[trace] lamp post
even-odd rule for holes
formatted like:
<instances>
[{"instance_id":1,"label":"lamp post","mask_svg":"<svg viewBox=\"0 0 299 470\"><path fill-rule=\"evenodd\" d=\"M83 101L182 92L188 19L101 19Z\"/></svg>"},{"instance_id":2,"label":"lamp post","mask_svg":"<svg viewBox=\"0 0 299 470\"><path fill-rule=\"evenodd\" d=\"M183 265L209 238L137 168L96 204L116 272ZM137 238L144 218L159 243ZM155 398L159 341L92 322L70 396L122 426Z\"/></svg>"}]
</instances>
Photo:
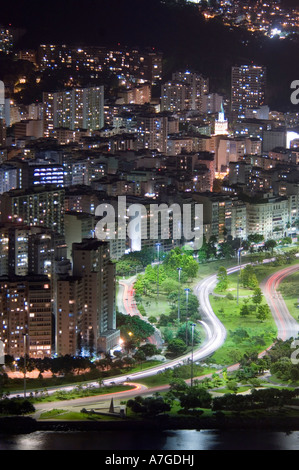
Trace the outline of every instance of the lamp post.
<instances>
[{"instance_id":1,"label":"lamp post","mask_svg":"<svg viewBox=\"0 0 299 470\"><path fill-rule=\"evenodd\" d=\"M159 298L159 266L160 256L159 258L160 248L161 244L159 243L156 244L156 245L158 253L158 258L157 275L157 302Z\"/></svg>"},{"instance_id":2,"label":"lamp post","mask_svg":"<svg viewBox=\"0 0 299 470\"><path fill-rule=\"evenodd\" d=\"M192 323L191 328L192 326L192 344L191 361L191 388L193 385L193 359L194 343L194 329L196 325L197 324Z\"/></svg>"},{"instance_id":3,"label":"lamp post","mask_svg":"<svg viewBox=\"0 0 299 470\"><path fill-rule=\"evenodd\" d=\"M181 273L182 269L180 266L178 269L177 267L179 279L178 296L178 321L180 321L180 287Z\"/></svg>"},{"instance_id":4,"label":"lamp post","mask_svg":"<svg viewBox=\"0 0 299 470\"><path fill-rule=\"evenodd\" d=\"M240 235L240 240L238 252L238 264L239 268L238 270L237 287L237 306L239 303L239 292L240 276L241 262L241 258L242 244L241 246L242 241L241 234ZM239 228L240 232L242 233L243 228Z\"/></svg>"},{"instance_id":5,"label":"lamp post","mask_svg":"<svg viewBox=\"0 0 299 470\"><path fill-rule=\"evenodd\" d=\"M189 288L185 288L186 296L186 346L188 346L188 297L190 290Z\"/></svg>"}]
</instances>

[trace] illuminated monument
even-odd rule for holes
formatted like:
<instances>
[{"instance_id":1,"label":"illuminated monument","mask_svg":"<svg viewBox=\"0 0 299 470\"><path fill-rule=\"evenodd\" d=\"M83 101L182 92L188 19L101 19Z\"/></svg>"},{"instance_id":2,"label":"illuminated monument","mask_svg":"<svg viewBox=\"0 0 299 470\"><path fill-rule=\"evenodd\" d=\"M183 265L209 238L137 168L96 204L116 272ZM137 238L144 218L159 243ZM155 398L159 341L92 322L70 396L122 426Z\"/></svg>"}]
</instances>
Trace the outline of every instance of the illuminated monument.
<instances>
[{"instance_id":1,"label":"illuminated monument","mask_svg":"<svg viewBox=\"0 0 299 470\"><path fill-rule=\"evenodd\" d=\"M221 104L221 109L219 113L218 114L218 119L215 120L215 124L214 135L227 135L228 133L228 121L225 117L224 108L223 109L223 104Z\"/></svg>"}]
</instances>

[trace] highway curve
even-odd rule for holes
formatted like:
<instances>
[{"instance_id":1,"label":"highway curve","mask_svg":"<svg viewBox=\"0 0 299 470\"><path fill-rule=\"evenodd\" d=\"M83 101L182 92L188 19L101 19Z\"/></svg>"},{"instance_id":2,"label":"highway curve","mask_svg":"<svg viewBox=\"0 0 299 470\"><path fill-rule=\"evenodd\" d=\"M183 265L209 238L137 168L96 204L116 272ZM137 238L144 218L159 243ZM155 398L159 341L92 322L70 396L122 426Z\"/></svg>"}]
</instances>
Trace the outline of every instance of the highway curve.
<instances>
[{"instance_id":1,"label":"highway curve","mask_svg":"<svg viewBox=\"0 0 299 470\"><path fill-rule=\"evenodd\" d=\"M277 272L270 276L261 284L261 288L269 306L278 329L277 338L284 341L290 338L296 338L299 331L299 323L293 318L289 312L281 293L277 290L281 282L287 277L299 270L299 263L297 265L285 268Z\"/></svg>"},{"instance_id":2,"label":"highway curve","mask_svg":"<svg viewBox=\"0 0 299 470\"><path fill-rule=\"evenodd\" d=\"M200 322L206 330L206 338L199 348L194 351L193 360L198 361L202 360L209 356L222 346L226 338L226 332L225 328L213 311L209 298L215 287L217 282L217 275L215 274L204 279L196 285L194 292L198 297L200 304L201 318ZM299 329L299 324L291 316L281 296L276 290L282 280L286 277L299 270L299 263L298 265L286 268L272 275L263 282L261 286L278 328L278 338L285 340L291 337L297 337ZM128 377L121 376L113 378L108 378L103 381L103 385L107 385L112 382L115 384L127 382L134 382L139 379L157 374L162 372L167 368L172 368L187 362L192 357L190 353L176 359L152 368L132 374ZM137 314L138 309L134 303L131 303L132 297L132 291L128 294L132 286L130 281L127 285L123 283L124 290L123 297L123 306L126 305L125 311L130 314ZM160 391L168 389L170 385L166 385L148 389L138 390L138 394L147 394L154 391ZM130 396L134 396L136 390L121 393L122 397ZM237 266L227 270L228 274L238 271L240 268ZM240 364L235 364L226 368L229 370L234 370L238 368ZM98 397L90 397L90 400L105 399L105 395ZM72 385L58 388L61 389L72 389ZM259 358L264 355L266 351L259 354ZM53 393L56 388L48 392ZM116 398L119 394L112 395ZM241 269L247 265L243 264ZM206 377L210 376L211 374L206 375Z\"/></svg>"}]
</instances>

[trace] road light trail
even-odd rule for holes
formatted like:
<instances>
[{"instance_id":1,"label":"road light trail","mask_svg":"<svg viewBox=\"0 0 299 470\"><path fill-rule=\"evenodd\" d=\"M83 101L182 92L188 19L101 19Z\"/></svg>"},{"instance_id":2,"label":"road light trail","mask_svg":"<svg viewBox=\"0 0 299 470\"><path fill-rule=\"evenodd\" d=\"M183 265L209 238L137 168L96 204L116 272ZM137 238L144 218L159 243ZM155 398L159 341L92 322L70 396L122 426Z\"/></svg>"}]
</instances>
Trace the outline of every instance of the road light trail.
<instances>
[{"instance_id":1,"label":"road light trail","mask_svg":"<svg viewBox=\"0 0 299 470\"><path fill-rule=\"evenodd\" d=\"M226 338L226 331L224 326L217 317L214 312L210 303L209 297L212 293L217 283L217 274L213 274L196 285L194 292L198 297L200 304L202 320L200 322L207 332L207 337L205 342L196 350L194 350L193 361L200 361L211 355L222 346ZM299 270L299 265L296 266L284 269L274 274L265 281L263 288L265 295L278 326L279 336L283 339L287 337L296 337L299 329L299 324L290 315L286 308L281 312L279 307L275 303L277 293L276 289L281 281L287 276ZM113 378L105 379L102 385L109 385L112 381L116 384L127 382L133 382L143 378L158 374L168 369L173 368L188 362L191 358L191 351L190 353L176 359L143 371L131 374L127 377L122 376ZM231 274L245 267L248 263L228 269L226 273ZM233 364L226 369L231 370L236 370L240 364ZM124 281L124 292L128 293L130 289ZM157 390L167 389L169 385L157 387ZM124 303L129 310L130 300ZM60 389L67 389L71 390L74 387L60 387ZM280 296L279 301L279 305L283 305L283 300ZM265 355L264 350L259 356ZM133 391L124 393L135 394ZM124 293L124 299L129 299ZM267 263L272 260L266 260ZM151 389L149 392L155 390Z\"/></svg>"},{"instance_id":2,"label":"road light trail","mask_svg":"<svg viewBox=\"0 0 299 470\"><path fill-rule=\"evenodd\" d=\"M285 268L278 272L277 272L264 281L261 285L262 290L269 306L278 329L277 337L284 341L290 338L294 338L298 336L299 327L299 323L291 316L283 298L277 290L281 282L287 277L299 270L299 264L291 267Z\"/></svg>"}]
</instances>

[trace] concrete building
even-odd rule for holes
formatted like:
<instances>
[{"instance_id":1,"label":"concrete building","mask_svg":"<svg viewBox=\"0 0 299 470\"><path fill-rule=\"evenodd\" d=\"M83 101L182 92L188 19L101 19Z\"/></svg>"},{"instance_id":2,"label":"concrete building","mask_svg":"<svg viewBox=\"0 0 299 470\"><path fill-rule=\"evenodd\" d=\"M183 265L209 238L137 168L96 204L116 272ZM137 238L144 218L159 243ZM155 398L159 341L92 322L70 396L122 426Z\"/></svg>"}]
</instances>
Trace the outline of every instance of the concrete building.
<instances>
[{"instance_id":1,"label":"concrete building","mask_svg":"<svg viewBox=\"0 0 299 470\"><path fill-rule=\"evenodd\" d=\"M247 234L258 234L263 235L265 239L277 239L283 237L286 231L286 228L289 221L288 199L283 197L274 197L266 193L263 198L256 202L254 200L247 204Z\"/></svg>"},{"instance_id":2,"label":"concrete building","mask_svg":"<svg viewBox=\"0 0 299 470\"><path fill-rule=\"evenodd\" d=\"M115 293L116 293L115 278L115 265L110 261L109 244L95 239L86 239L79 243L74 243L72 248L73 262L73 275L77 277L82 277L84 297L84 304L80 329L82 340L82 345L87 349L93 348L96 353L107 352L117 345L119 341L119 332L116 328Z\"/></svg>"},{"instance_id":3,"label":"concrete building","mask_svg":"<svg viewBox=\"0 0 299 470\"><path fill-rule=\"evenodd\" d=\"M26 190L20 189L12 190L0 196L1 220L2 223L9 222L21 222L30 226L41 226L49 228L58 233L64 234L64 198L65 194L64 189L50 186L36 186L35 188Z\"/></svg>"},{"instance_id":4,"label":"concrete building","mask_svg":"<svg viewBox=\"0 0 299 470\"><path fill-rule=\"evenodd\" d=\"M21 224L6 223L0 226L0 275L15 276L13 275L24 276L30 274L46 274L52 277L54 273L56 261L66 258L67 251L64 237L51 231L51 229L47 229L35 226L31 227Z\"/></svg>"},{"instance_id":5,"label":"concrete building","mask_svg":"<svg viewBox=\"0 0 299 470\"><path fill-rule=\"evenodd\" d=\"M216 93L212 93L208 94L203 94L202 99L202 104L201 111L206 114L215 114L220 112L223 104L223 96L220 95Z\"/></svg>"},{"instance_id":6,"label":"concrete building","mask_svg":"<svg viewBox=\"0 0 299 470\"><path fill-rule=\"evenodd\" d=\"M137 115L137 146L138 150L143 149L156 150L161 153L167 154L167 146L168 124L168 116L162 113L158 114L153 114Z\"/></svg>"},{"instance_id":7,"label":"concrete building","mask_svg":"<svg viewBox=\"0 0 299 470\"><path fill-rule=\"evenodd\" d=\"M83 353L80 350L80 331L84 304L83 281L82 277L66 276L59 276L56 282L55 297L54 303L55 307L55 351L58 356L69 355L75 356Z\"/></svg>"},{"instance_id":8,"label":"concrete building","mask_svg":"<svg viewBox=\"0 0 299 470\"><path fill-rule=\"evenodd\" d=\"M44 137L52 136L56 128L67 128L71 130L79 129L92 130L90 131L98 130L104 127L104 86L84 88L74 88L70 90L66 90L59 92L47 92L43 93L44 118Z\"/></svg>"},{"instance_id":9,"label":"concrete building","mask_svg":"<svg viewBox=\"0 0 299 470\"><path fill-rule=\"evenodd\" d=\"M198 203L203 205L203 224L210 227L210 231L209 235L215 235L220 242L224 240L224 235L231 235L232 225L232 199L228 196L222 194L212 193L205 193L201 194L194 194L193 199Z\"/></svg>"},{"instance_id":10,"label":"concrete building","mask_svg":"<svg viewBox=\"0 0 299 470\"><path fill-rule=\"evenodd\" d=\"M231 83L231 111L233 116L239 118L245 118L245 113L247 109L257 109L266 104L265 102L266 98L265 94L266 84L266 68L262 66L252 65L244 65L240 66L232 66Z\"/></svg>"},{"instance_id":11,"label":"concrete building","mask_svg":"<svg viewBox=\"0 0 299 470\"><path fill-rule=\"evenodd\" d=\"M53 321L52 314L51 285L48 276L0 276L0 309L2 313L0 317L0 339L3 341L5 354L11 355L16 359L27 354L33 358L39 358L50 357L52 353L52 344L53 338L52 333ZM26 343L24 340L24 334L28 335Z\"/></svg>"}]
</instances>

